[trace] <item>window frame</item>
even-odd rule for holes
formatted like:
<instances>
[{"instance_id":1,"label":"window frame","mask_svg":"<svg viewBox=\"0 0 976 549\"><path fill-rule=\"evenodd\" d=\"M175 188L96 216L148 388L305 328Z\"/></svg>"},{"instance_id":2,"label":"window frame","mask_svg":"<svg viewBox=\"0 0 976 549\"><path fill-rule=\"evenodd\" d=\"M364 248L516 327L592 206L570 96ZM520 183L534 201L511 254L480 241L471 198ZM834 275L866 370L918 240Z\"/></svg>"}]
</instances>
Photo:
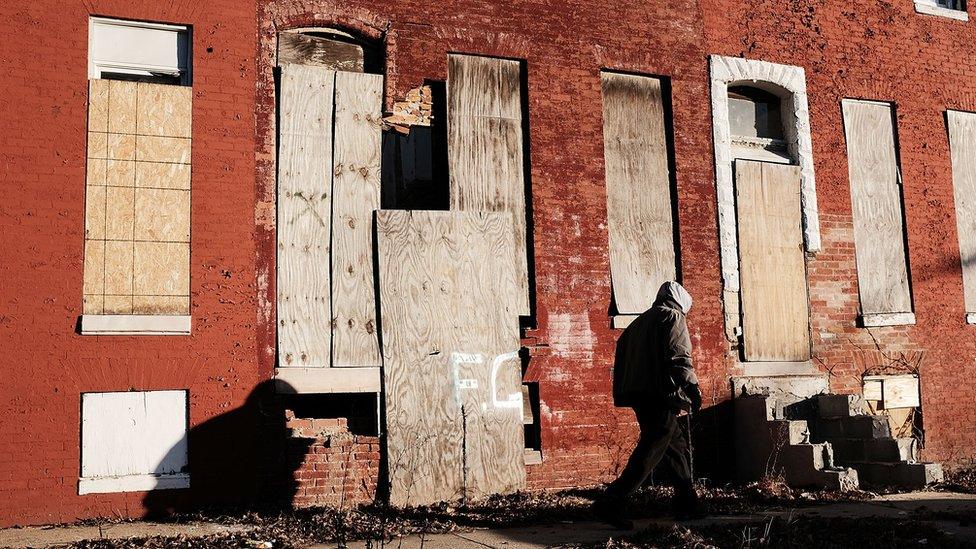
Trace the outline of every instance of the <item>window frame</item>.
<instances>
[{"instance_id":1,"label":"window frame","mask_svg":"<svg viewBox=\"0 0 976 549\"><path fill-rule=\"evenodd\" d=\"M963 0L951 0L959 6L954 8L940 5L940 0L914 0L915 11L920 14L944 17L961 21L969 21L967 1Z\"/></svg>"}]
</instances>

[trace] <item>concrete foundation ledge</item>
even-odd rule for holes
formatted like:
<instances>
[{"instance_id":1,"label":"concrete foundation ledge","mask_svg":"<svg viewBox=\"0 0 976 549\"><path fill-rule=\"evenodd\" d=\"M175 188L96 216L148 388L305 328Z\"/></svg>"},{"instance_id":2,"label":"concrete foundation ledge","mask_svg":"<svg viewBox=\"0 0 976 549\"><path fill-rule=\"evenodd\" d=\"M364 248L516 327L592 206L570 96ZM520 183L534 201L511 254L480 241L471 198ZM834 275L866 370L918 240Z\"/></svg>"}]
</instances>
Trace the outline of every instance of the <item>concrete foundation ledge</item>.
<instances>
[{"instance_id":1,"label":"concrete foundation ledge","mask_svg":"<svg viewBox=\"0 0 976 549\"><path fill-rule=\"evenodd\" d=\"M180 315L82 315L81 320L81 334L86 335L189 335L191 331L191 317Z\"/></svg>"}]
</instances>

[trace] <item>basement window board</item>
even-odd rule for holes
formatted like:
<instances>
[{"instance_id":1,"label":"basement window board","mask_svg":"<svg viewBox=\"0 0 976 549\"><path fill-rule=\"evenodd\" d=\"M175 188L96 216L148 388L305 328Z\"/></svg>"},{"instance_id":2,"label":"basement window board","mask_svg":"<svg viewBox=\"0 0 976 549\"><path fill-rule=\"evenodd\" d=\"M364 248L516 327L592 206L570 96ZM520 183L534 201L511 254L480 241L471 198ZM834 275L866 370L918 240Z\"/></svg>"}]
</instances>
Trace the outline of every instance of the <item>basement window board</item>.
<instances>
[{"instance_id":1,"label":"basement window board","mask_svg":"<svg viewBox=\"0 0 976 549\"><path fill-rule=\"evenodd\" d=\"M83 315L81 319L81 335L189 335L191 331L191 316L187 315Z\"/></svg>"},{"instance_id":2,"label":"basement window board","mask_svg":"<svg viewBox=\"0 0 976 549\"><path fill-rule=\"evenodd\" d=\"M912 312L901 312L899 313L875 313L861 314L859 318L863 327L880 327L887 326L914 325L916 322L915 314Z\"/></svg>"},{"instance_id":3,"label":"basement window board","mask_svg":"<svg viewBox=\"0 0 976 549\"><path fill-rule=\"evenodd\" d=\"M914 3L916 12L921 14L944 17L961 21L969 21L969 16L964 5L960 2L956 0L916 0Z\"/></svg>"}]
</instances>

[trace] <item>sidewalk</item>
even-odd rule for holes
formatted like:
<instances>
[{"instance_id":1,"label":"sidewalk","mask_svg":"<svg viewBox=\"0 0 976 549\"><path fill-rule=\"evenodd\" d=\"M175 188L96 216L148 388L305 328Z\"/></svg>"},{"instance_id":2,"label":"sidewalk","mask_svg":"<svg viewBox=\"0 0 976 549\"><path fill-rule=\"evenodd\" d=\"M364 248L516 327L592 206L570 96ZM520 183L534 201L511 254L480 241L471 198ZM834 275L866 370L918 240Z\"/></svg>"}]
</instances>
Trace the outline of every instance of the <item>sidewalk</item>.
<instances>
[{"instance_id":1,"label":"sidewalk","mask_svg":"<svg viewBox=\"0 0 976 549\"><path fill-rule=\"evenodd\" d=\"M945 492L913 492L881 496L870 501L836 503L789 510L766 511L755 514L728 515L709 517L701 520L681 523L686 526L753 524L775 517L799 516L825 518L860 518L865 517L922 518L956 540L976 546L976 519L971 522L966 517L976 517L976 495ZM452 533L422 536L416 535L388 541L383 545L398 549L482 549L487 548L514 549L597 544L632 533L615 530L602 523L582 521L496 529L474 529ZM181 537L173 543L180 546L188 538L248 531L252 527L244 524L230 525L202 522L178 523L128 522L98 525L13 528L0 530L0 547L21 548L40 548L89 540L139 538L156 536ZM673 522L667 519L644 519L636 521L636 531L655 525L670 528ZM358 541L347 544L350 549L367 549L380 546L378 541ZM315 549L340 547L336 543L313 545Z\"/></svg>"},{"instance_id":2,"label":"sidewalk","mask_svg":"<svg viewBox=\"0 0 976 549\"><path fill-rule=\"evenodd\" d=\"M545 547L596 544L634 532L620 531L598 522L576 522L506 529L482 530L425 536L412 536L387 542L386 546L397 549L477 549L491 548L508 549L532 549ZM956 493L923 491L880 496L870 501L837 503L785 511L773 511L750 515L729 515L710 517L700 520L681 523L686 526L741 523L745 525L766 519L771 516L784 516L789 514L828 518L841 517L855 518L875 516L886 517L906 517L917 512L976 512L976 495ZM976 548L976 523L964 527L956 520L931 520L932 524L960 541L969 542ZM674 522L666 519L644 519L635 521L635 532L654 524L669 526ZM348 549L368 549L379 545L375 542L359 541L348 543ZM338 543L314 545L314 549L338 548Z\"/></svg>"}]
</instances>

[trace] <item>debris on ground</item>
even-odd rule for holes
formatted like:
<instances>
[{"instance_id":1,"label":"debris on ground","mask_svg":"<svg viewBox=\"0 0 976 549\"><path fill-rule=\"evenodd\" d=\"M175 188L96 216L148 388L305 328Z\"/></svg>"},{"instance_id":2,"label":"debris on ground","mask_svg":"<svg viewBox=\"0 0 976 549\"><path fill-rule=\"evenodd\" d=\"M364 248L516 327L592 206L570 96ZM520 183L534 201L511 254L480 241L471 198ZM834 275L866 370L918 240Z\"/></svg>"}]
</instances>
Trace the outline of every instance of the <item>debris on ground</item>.
<instances>
[{"instance_id":1,"label":"debris on ground","mask_svg":"<svg viewBox=\"0 0 976 549\"><path fill-rule=\"evenodd\" d=\"M467 504L445 504L401 509L379 504L363 505L353 509L313 508L282 511L203 512L172 517L173 522L205 521L248 525L248 530L198 537L159 537L116 540L89 540L66 546L79 549L156 548L179 546L190 548L239 547L262 549L285 549L303 547L316 543L342 543L357 540L394 540L411 535L439 534L482 528L499 528L595 520L592 509L593 501L604 492L601 487L540 493L536 492L494 496ZM791 488L778 478L744 485L713 486L703 483L698 488L703 504L711 515L738 515L811 506L842 501L860 501L870 498L872 494L865 492L804 491ZM612 541L610 547L644 546L651 537L656 540L651 546L666 547L754 546L741 544L741 539L764 538L760 523L743 528L740 522L735 532L725 531L725 527L690 529L680 526L670 528L654 527L650 530ZM630 513L640 517L669 516L672 489L653 485L643 489L633 498ZM778 529L772 534L788 541ZM740 540L732 545L723 545L734 539Z\"/></svg>"}]
</instances>

